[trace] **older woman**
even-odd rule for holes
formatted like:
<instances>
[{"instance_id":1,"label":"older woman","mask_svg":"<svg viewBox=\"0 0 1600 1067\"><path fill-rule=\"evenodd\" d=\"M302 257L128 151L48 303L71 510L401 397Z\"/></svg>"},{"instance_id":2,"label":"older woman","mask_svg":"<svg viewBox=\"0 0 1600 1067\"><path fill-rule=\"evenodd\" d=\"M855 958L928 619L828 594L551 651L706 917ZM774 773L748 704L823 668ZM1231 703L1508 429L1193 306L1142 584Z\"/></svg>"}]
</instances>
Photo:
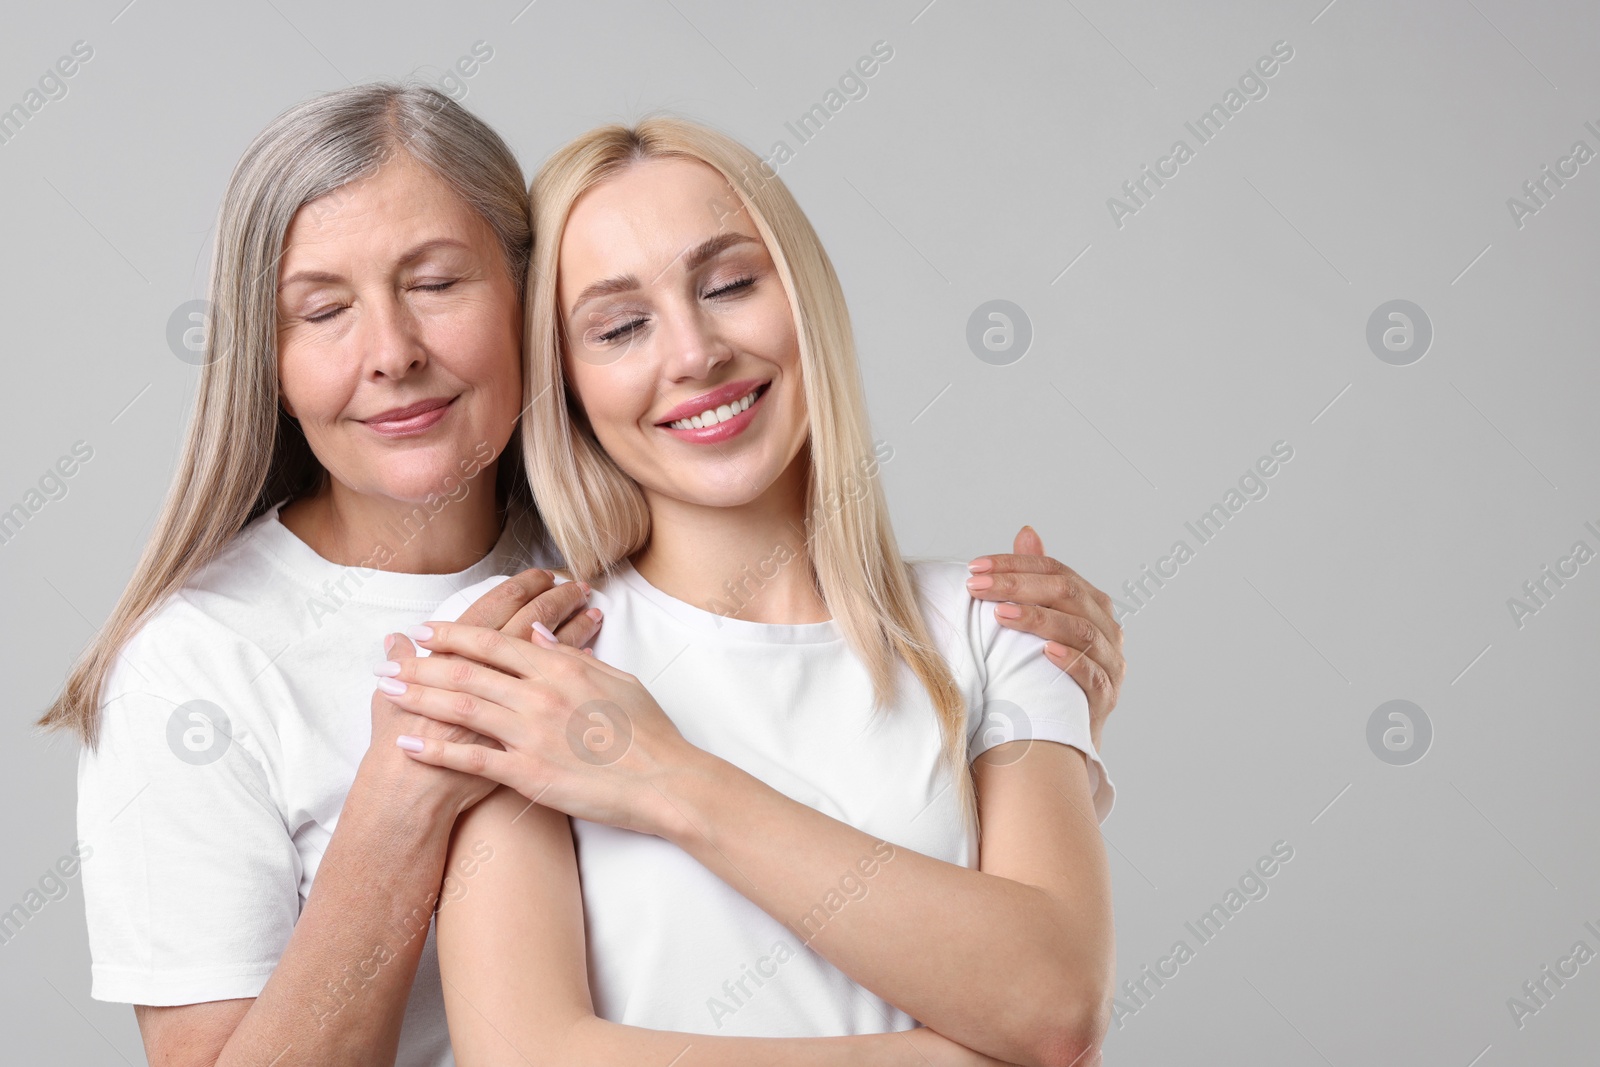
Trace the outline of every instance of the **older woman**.
<instances>
[{"instance_id":1,"label":"older woman","mask_svg":"<svg viewBox=\"0 0 1600 1067\"><path fill-rule=\"evenodd\" d=\"M170 492L136 573L43 723L73 730L85 743L79 769L79 832L95 856L84 872L95 998L134 1003L151 1062L165 1064L451 1063L431 920L436 906L471 890L471 864L445 867L455 818L487 794L492 782L410 761L394 742L399 735L475 740L370 695L368 665L383 635L426 617L442 598L491 576L556 562L531 498L514 429L529 400L521 375L522 287L530 242L523 175L503 141L459 106L430 89L362 86L314 99L279 116L244 152L224 196L211 278L212 328L193 421ZM1098 719L1111 707L1122 672L1119 630L1067 569L1039 557L992 556L988 597L1030 606L1001 624L1055 639L1054 662L1088 684ZM577 646L599 627L581 583L554 584L547 571L525 571L480 599L463 620L525 637L536 622Z\"/></svg>"}]
</instances>

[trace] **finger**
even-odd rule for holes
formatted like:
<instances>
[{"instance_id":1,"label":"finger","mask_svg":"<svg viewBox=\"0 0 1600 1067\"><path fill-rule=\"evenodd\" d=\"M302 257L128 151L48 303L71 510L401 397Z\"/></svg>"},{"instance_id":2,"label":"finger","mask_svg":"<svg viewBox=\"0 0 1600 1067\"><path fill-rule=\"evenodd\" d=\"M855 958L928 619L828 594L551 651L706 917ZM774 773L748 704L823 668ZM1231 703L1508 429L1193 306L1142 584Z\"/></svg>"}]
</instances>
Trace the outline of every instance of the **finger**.
<instances>
[{"instance_id":1,"label":"finger","mask_svg":"<svg viewBox=\"0 0 1600 1067\"><path fill-rule=\"evenodd\" d=\"M1044 555L1042 540L1037 533L1031 526L1025 525L1019 532L1014 540L1013 550L1014 554L1040 557Z\"/></svg>"},{"instance_id":2,"label":"finger","mask_svg":"<svg viewBox=\"0 0 1600 1067\"><path fill-rule=\"evenodd\" d=\"M619 679L631 677L564 643L552 643L544 636L530 631L531 640L521 640L502 631L443 622L431 622L413 631L420 643L432 653L443 652L493 667L515 678L541 682L558 687L578 680L569 671L596 667Z\"/></svg>"},{"instance_id":3,"label":"finger","mask_svg":"<svg viewBox=\"0 0 1600 1067\"><path fill-rule=\"evenodd\" d=\"M535 633L534 642L547 651L560 655L576 658L587 667L596 669L616 679L631 682L638 682L633 676L596 658L591 648L579 648L573 643L561 639L564 635L557 633L558 643L551 644L545 635ZM604 619L598 608L589 608L595 614L589 618L597 632Z\"/></svg>"},{"instance_id":4,"label":"finger","mask_svg":"<svg viewBox=\"0 0 1600 1067\"><path fill-rule=\"evenodd\" d=\"M469 699L488 701L507 708L527 706L530 693L528 686L536 684L465 657L441 653L425 657L387 661L374 669L379 689L407 708L437 718L444 718L423 709L406 690L423 688Z\"/></svg>"},{"instance_id":5,"label":"finger","mask_svg":"<svg viewBox=\"0 0 1600 1067\"><path fill-rule=\"evenodd\" d=\"M1007 603L999 605L993 609L1000 626L1032 634L1046 641L1051 641L1088 653L1109 670L1110 664L1105 660L1117 658L1103 634L1091 621L1083 617L1036 605Z\"/></svg>"},{"instance_id":6,"label":"finger","mask_svg":"<svg viewBox=\"0 0 1600 1067\"><path fill-rule=\"evenodd\" d=\"M572 617L581 613L587 604L587 584L578 582L564 582L546 591L519 609L507 626L501 627L504 631L520 638L527 638L535 621L555 632Z\"/></svg>"},{"instance_id":7,"label":"finger","mask_svg":"<svg viewBox=\"0 0 1600 1067\"><path fill-rule=\"evenodd\" d=\"M498 629L506 625L530 602L554 587L554 576L547 570L536 568L525 570L498 584L478 598L460 617L460 621L468 624Z\"/></svg>"},{"instance_id":8,"label":"finger","mask_svg":"<svg viewBox=\"0 0 1600 1067\"><path fill-rule=\"evenodd\" d=\"M1052 574L1063 573L1077 575L1076 571L1052 557L1039 554L994 554L976 557L969 564L969 570L975 574L986 574L1003 572L1041 574Z\"/></svg>"},{"instance_id":9,"label":"finger","mask_svg":"<svg viewBox=\"0 0 1600 1067\"><path fill-rule=\"evenodd\" d=\"M1043 653L1051 662L1078 683L1088 699L1092 714L1105 714L1099 711L1112 696L1112 685L1109 677L1090 656L1080 650L1048 641L1044 646Z\"/></svg>"},{"instance_id":10,"label":"finger","mask_svg":"<svg viewBox=\"0 0 1600 1067\"><path fill-rule=\"evenodd\" d=\"M474 744L467 744L401 734L395 741L413 760L434 766L479 776L518 789L514 780L517 766L516 758L502 750Z\"/></svg>"},{"instance_id":11,"label":"finger","mask_svg":"<svg viewBox=\"0 0 1600 1067\"><path fill-rule=\"evenodd\" d=\"M1021 604L1041 606L1090 619L1112 643L1120 639L1121 628L1114 618L1113 605L1109 597L1079 576L1064 568L1062 573L1037 574L1000 572L973 575L966 583L970 595L975 599L990 601L1009 601Z\"/></svg>"},{"instance_id":12,"label":"finger","mask_svg":"<svg viewBox=\"0 0 1600 1067\"><path fill-rule=\"evenodd\" d=\"M522 716L499 703L459 691L437 688L413 682L405 683L394 679L384 678L379 680L379 688L388 699L404 710L440 723L458 726L504 745L515 742L524 734Z\"/></svg>"},{"instance_id":13,"label":"finger","mask_svg":"<svg viewBox=\"0 0 1600 1067\"><path fill-rule=\"evenodd\" d=\"M583 611L576 613L561 626L554 630L558 642L571 648L582 649L589 644L598 633L604 615L598 607L588 607Z\"/></svg>"}]
</instances>

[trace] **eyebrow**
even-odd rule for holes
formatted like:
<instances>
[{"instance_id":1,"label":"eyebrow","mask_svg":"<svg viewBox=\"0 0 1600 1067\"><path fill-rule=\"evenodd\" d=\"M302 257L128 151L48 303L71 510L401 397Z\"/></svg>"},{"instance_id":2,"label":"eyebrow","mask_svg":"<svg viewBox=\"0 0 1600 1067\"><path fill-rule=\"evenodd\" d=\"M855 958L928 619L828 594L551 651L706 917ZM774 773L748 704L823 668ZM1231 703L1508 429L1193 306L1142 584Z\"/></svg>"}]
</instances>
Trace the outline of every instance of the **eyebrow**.
<instances>
[{"instance_id":1,"label":"eyebrow","mask_svg":"<svg viewBox=\"0 0 1600 1067\"><path fill-rule=\"evenodd\" d=\"M469 248L466 243L454 238L440 237L422 242L405 252L398 261L398 266L405 267L440 247ZM279 292L293 284L302 282L337 283L347 280L342 275L333 272L309 270L301 270L283 279L278 286Z\"/></svg>"},{"instance_id":2,"label":"eyebrow","mask_svg":"<svg viewBox=\"0 0 1600 1067\"><path fill-rule=\"evenodd\" d=\"M742 244L757 243L757 239L747 234L736 232L726 232L710 238L680 255L686 271L693 271L728 248ZM569 317L587 302L602 297L636 290L641 287L636 275L624 274L592 283L579 293L568 312Z\"/></svg>"}]
</instances>

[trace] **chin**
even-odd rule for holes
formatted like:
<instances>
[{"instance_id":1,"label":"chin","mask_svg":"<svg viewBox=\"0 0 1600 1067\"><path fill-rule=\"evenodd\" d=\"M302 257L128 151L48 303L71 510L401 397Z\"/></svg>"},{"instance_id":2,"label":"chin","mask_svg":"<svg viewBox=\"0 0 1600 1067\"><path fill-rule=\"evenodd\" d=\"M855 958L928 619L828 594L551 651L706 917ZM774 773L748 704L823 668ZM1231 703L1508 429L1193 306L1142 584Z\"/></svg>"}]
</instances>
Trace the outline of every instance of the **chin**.
<instances>
[{"instance_id":1,"label":"chin","mask_svg":"<svg viewBox=\"0 0 1600 1067\"><path fill-rule=\"evenodd\" d=\"M454 467L441 465L437 471L422 472L410 471L403 477L385 481L378 490L382 495L402 503L424 504L432 498L436 504L438 498L454 496L459 500L468 484Z\"/></svg>"}]
</instances>

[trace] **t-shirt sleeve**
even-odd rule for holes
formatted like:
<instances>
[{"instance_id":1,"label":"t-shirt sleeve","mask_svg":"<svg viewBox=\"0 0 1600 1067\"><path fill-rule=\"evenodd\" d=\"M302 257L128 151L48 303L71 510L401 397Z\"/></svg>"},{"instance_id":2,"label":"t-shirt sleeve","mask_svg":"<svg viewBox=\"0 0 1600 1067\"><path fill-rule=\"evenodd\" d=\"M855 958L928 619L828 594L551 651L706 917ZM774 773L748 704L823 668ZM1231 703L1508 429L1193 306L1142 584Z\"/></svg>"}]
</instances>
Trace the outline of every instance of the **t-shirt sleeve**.
<instances>
[{"instance_id":1,"label":"t-shirt sleeve","mask_svg":"<svg viewBox=\"0 0 1600 1067\"><path fill-rule=\"evenodd\" d=\"M1113 807L1116 792L1105 766L1091 739L1089 706L1086 695L1074 679L1054 665L1043 653L1043 640L1035 635L1002 627L993 617L993 604L971 599L962 584L958 595L966 600L967 632L982 678L982 705L969 718L969 760L1007 741L1024 740L1057 742L1075 747L1087 757L1088 778L1098 821L1103 823Z\"/></svg>"},{"instance_id":2,"label":"t-shirt sleeve","mask_svg":"<svg viewBox=\"0 0 1600 1067\"><path fill-rule=\"evenodd\" d=\"M102 706L99 745L79 755L77 821L92 967L91 997L105 1001L162 1006L257 996L272 973L299 917L301 864L252 737L239 716L216 715L206 703L126 690Z\"/></svg>"}]
</instances>

